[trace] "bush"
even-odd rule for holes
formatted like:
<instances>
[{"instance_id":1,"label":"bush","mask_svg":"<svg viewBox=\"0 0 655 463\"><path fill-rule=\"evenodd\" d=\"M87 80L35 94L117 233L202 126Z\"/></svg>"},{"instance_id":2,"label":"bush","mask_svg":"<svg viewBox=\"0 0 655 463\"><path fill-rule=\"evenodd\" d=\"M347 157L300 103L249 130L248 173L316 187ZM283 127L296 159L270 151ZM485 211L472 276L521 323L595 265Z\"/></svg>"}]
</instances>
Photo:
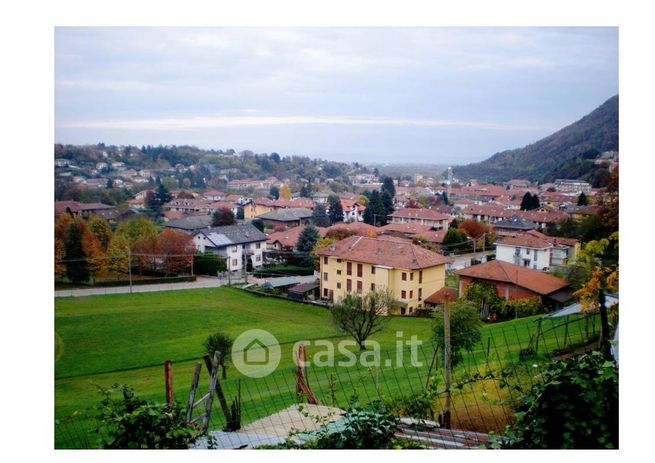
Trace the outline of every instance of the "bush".
<instances>
[{"instance_id":1,"label":"bush","mask_svg":"<svg viewBox=\"0 0 655 463\"><path fill-rule=\"evenodd\" d=\"M498 304L496 310L492 313L490 318L496 321L500 321L536 315L544 312L539 297L533 297L535 298L520 299L509 301L504 301Z\"/></svg>"},{"instance_id":2,"label":"bush","mask_svg":"<svg viewBox=\"0 0 655 463\"><path fill-rule=\"evenodd\" d=\"M209 336L205 341L203 345L207 354L212 358L215 352L221 352L219 363L222 369L222 375L223 379L226 379L226 363L228 358L230 357L233 341L229 336L221 332L217 332Z\"/></svg>"},{"instance_id":3,"label":"bush","mask_svg":"<svg viewBox=\"0 0 655 463\"><path fill-rule=\"evenodd\" d=\"M462 359L462 350L471 350L481 339L481 323L478 316L478 312L476 306L472 303L464 300L460 300L451 304L451 361L453 366L459 363ZM444 309L441 307L435 311L435 320L433 328L434 336L439 351L443 353L444 345Z\"/></svg>"},{"instance_id":4,"label":"bush","mask_svg":"<svg viewBox=\"0 0 655 463\"><path fill-rule=\"evenodd\" d=\"M227 266L224 259L209 252L205 252L204 254L198 253L193 256L194 274L217 276L218 272L223 272L227 270Z\"/></svg>"},{"instance_id":5,"label":"bush","mask_svg":"<svg viewBox=\"0 0 655 463\"><path fill-rule=\"evenodd\" d=\"M99 425L95 432L101 435L102 447L108 449L186 449L201 434L201 430L195 425L187 424L185 420L185 410L176 401L172 404L152 403L136 398L133 389L125 385L121 386L115 385L108 389L100 387L100 393L104 397L99 408ZM113 398L114 393L120 393L120 398Z\"/></svg>"},{"instance_id":6,"label":"bush","mask_svg":"<svg viewBox=\"0 0 655 463\"><path fill-rule=\"evenodd\" d=\"M516 422L507 427L504 438L499 440L500 446L507 448L587 449L618 448L618 368L598 351L593 353L551 363L544 374L543 382L534 386L526 398L525 405L518 411Z\"/></svg>"}]
</instances>

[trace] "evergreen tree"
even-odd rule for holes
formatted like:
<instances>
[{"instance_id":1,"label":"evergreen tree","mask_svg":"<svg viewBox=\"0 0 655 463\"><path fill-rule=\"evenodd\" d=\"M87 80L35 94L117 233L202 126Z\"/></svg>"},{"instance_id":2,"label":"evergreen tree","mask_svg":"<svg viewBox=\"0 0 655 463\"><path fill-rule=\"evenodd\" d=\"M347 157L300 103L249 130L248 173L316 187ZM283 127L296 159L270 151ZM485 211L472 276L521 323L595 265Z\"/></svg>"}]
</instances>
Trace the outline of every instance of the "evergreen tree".
<instances>
[{"instance_id":1,"label":"evergreen tree","mask_svg":"<svg viewBox=\"0 0 655 463\"><path fill-rule=\"evenodd\" d=\"M385 206L382 200L381 194L376 190L370 193L369 203L365 211L363 216L364 222L370 225L377 226L386 216L386 211Z\"/></svg>"},{"instance_id":2,"label":"evergreen tree","mask_svg":"<svg viewBox=\"0 0 655 463\"><path fill-rule=\"evenodd\" d=\"M532 197L532 208L530 209L536 209L540 207L540 201L538 196L535 192Z\"/></svg>"},{"instance_id":3,"label":"evergreen tree","mask_svg":"<svg viewBox=\"0 0 655 463\"><path fill-rule=\"evenodd\" d=\"M276 186L271 186L269 191L269 195L272 199L277 200L278 200L280 196L280 192L278 187Z\"/></svg>"},{"instance_id":4,"label":"evergreen tree","mask_svg":"<svg viewBox=\"0 0 655 463\"><path fill-rule=\"evenodd\" d=\"M228 208L219 208L213 213L212 218L212 227L232 225L236 223L236 218L233 212Z\"/></svg>"},{"instance_id":5,"label":"evergreen tree","mask_svg":"<svg viewBox=\"0 0 655 463\"><path fill-rule=\"evenodd\" d=\"M581 192L581 193L578 198L577 205L580 206L587 206L588 204L588 200L584 192Z\"/></svg>"},{"instance_id":6,"label":"evergreen tree","mask_svg":"<svg viewBox=\"0 0 655 463\"><path fill-rule=\"evenodd\" d=\"M529 192L526 192L522 199L520 207L520 210L531 210L532 208L533 201L532 196Z\"/></svg>"},{"instance_id":7,"label":"evergreen tree","mask_svg":"<svg viewBox=\"0 0 655 463\"><path fill-rule=\"evenodd\" d=\"M299 236L297 244L297 255L302 266L309 267L314 266L314 260L311 253L318 240L321 239L317 229L312 225L310 224L305 226L305 227Z\"/></svg>"},{"instance_id":8,"label":"evergreen tree","mask_svg":"<svg viewBox=\"0 0 655 463\"><path fill-rule=\"evenodd\" d=\"M387 191L383 191L380 196L380 200L382 205L382 209L381 210L383 214L379 221L381 225L385 225L389 222L387 219L389 215L393 213L395 209L393 202L393 198Z\"/></svg>"},{"instance_id":9,"label":"evergreen tree","mask_svg":"<svg viewBox=\"0 0 655 463\"><path fill-rule=\"evenodd\" d=\"M395 197L396 192L393 180L391 177L386 177L383 179L383 183L381 189L382 192L386 192L390 195L392 199Z\"/></svg>"},{"instance_id":10,"label":"evergreen tree","mask_svg":"<svg viewBox=\"0 0 655 463\"><path fill-rule=\"evenodd\" d=\"M313 224L318 227L326 227L330 226L330 219L326 212L325 206L321 204L317 204L313 210L311 220Z\"/></svg>"},{"instance_id":11,"label":"evergreen tree","mask_svg":"<svg viewBox=\"0 0 655 463\"><path fill-rule=\"evenodd\" d=\"M309 198L311 197L312 193L312 188L310 184L303 184L303 185L300 190L300 197Z\"/></svg>"},{"instance_id":12,"label":"evergreen tree","mask_svg":"<svg viewBox=\"0 0 655 463\"><path fill-rule=\"evenodd\" d=\"M343 209L341 205L341 202L339 197L335 195L330 195L328 198L328 204L330 224L338 223L339 222L343 222Z\"/></svg>"},{"instance_id":13,"label":"evergreen tree","mask_svg":"<svg viewBox=\"0 0 655 463\"><path fill-rule=\"evenodd\" d=\"M89 280L90 274L82 242L84 233L83 225L76 220L70 224L66 238L64 242L66 266L66 274L70 281L74 283L82 283Z\"/></svg>"}]
</instances>

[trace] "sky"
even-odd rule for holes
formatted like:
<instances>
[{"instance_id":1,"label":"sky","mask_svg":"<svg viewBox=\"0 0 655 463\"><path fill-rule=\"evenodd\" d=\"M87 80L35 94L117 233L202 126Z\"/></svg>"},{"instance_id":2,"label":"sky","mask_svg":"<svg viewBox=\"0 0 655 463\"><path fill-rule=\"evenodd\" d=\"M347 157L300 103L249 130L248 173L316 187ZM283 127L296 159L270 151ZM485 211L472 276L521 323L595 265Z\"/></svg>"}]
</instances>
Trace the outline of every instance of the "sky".
<instances>
[{"instance_id":1,"label":"sky","mask_svg":"<svg viewBox=\"0 0 655 463\"><path fill-rule=\"evenodd\" d=\"M367 163L427 163L455 165L482 160L497 152L527 145L583 117L618 92L618 28L572 28L266 28L84 28L58 27L55 31L55 142L78 144L95 143L145 145L188 144L203 148L248 150Z\"/></svg>"}]
</instances>

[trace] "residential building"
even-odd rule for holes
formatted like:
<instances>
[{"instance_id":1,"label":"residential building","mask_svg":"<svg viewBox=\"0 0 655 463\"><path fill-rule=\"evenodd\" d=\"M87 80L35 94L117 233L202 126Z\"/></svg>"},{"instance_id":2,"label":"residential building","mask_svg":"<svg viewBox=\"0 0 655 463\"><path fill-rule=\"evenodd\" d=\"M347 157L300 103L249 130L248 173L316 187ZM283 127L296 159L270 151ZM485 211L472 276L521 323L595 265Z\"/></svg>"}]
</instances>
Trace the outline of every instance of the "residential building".
<instances>
[{"instance_id":1,"label":"residential building","mask_svg":"<svg viewBox=\"0 0 655 463\"><path fill-rule=\"evenodd\" d=\"M557 308L570 299L572 294L569 282L553 276L546 273L498 260L493 260L488 262L471 266L455 272L460 277L459 294L463 294L467 286L473 282L487 283L496 287L498 296L506 300L513 300L539 297L544 305Z\"/></svg>"},{"instance_id":2,"label":"residential building","mask_svg":"<svg viewBox=\"0 0 655 463\"><path fill-rule=\"evenodd\" d=\"M588 182L580 180L562 179L556 179L554 186L555 190L559 192L566 193L570 193L579 194L583 192L586 194L591 193L592 188Z\"/></svg>"},{"instance_id":3,"label":"residential building","mask_svg":"<svg viewBox=\"0 0 655 463\"><path fill-rule=\"evenodd\" d=\"M352 236L319 250L321 294L322 298L331 301L338 301L348 294L357 294L364 295L370 291L380 289L389 289L396 300L400 314L413 314L416 309L424 306L424 299L444 286L446 264L449 260L441 255L416 245L406 240L389 237L370 238L363 236Z\"/></svg>"},{"instance_id":4,"label":"residential building","mask_svg":"<svg viewBox=\"0 0 655 463\"><path fill-rule=\"evenodd\" d=\"M200 230L206 229L210 228L213 219L211 215L202 214L200 215L193 215L168 221L165 225L165 227L192 234Z\"/></svg>"},{"instance_id":5,"label":"residential building","mask_svg":"<svg viewBox=\"0 0 655 463\"><path fill-rule=\"evenodd\" d=\"M550 269L553 245L547 241L538 237L527 234L521 234L514 236L507 236L503 237L494 243L496 248L496 259L500 261L507 262L541 271Z\"/></svg>"},{"instance_id":6,"label":"residential building","mask_svg":"<svg viewBox=\"0 0 655 463\"><path fill-rule=\"evenodd\" d=\"M256 216L256 218L261 219L265 227L276 229L284 229L291 228L296 226L303 225L308 222L312 215L312 210L305 208L285 208L275 210Z\"/></svg>"},{"instance_id":7,"label":"residential building","mask_svg":"<svg viewBox=\"0 0 655 463\"><path fill-rule=\"evenodd\" d=\"M263 266L263 254L267 239L266 235L250 224L239 224L226 226L209 228L195 232L193 236L193 240L197 250L203 253L208 252L224 257L229 271L247 271L249 262L254 269Z\"/></svg>"},{"instance_id":8,"label":"residential building","mask_svg":"<svg viewBox=\"0 0 655 463\"><path fill-rule=\"evenodd\" d=\"M449 216L433 210L429 209L404 208L396 211L390 215L391 223L412 223L431 226L430 227L435 230L448 230Z\"/></svg>"}]
</instances>

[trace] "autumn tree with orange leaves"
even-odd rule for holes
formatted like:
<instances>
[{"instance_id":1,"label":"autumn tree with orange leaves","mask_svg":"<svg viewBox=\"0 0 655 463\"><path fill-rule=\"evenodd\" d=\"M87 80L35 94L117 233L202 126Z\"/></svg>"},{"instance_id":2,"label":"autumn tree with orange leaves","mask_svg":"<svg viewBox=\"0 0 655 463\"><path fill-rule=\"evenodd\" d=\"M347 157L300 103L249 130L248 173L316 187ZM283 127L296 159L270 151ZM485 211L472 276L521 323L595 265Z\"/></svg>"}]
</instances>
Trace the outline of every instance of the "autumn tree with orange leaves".
<instances>
[{"instance_id":1,"label":"autumn tree with orange leaves","mask_svg":"<svg viewBox=\"0 0 655 463\"><path fill-rule=\"evenodd\" d=\"M185 233L176 231L171 229L165 229L157 238L156 248L163 268L166 274L178 274L190 270L195 247L191 236Z\"/></svg>"}]
</instances>

